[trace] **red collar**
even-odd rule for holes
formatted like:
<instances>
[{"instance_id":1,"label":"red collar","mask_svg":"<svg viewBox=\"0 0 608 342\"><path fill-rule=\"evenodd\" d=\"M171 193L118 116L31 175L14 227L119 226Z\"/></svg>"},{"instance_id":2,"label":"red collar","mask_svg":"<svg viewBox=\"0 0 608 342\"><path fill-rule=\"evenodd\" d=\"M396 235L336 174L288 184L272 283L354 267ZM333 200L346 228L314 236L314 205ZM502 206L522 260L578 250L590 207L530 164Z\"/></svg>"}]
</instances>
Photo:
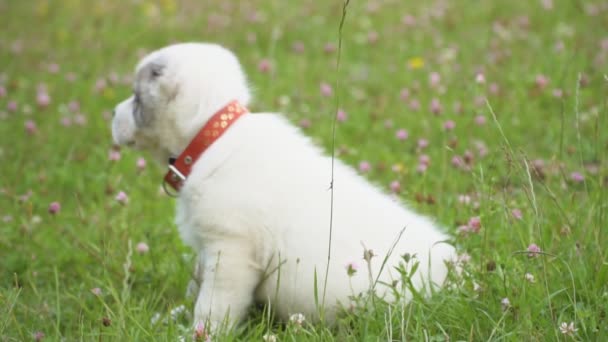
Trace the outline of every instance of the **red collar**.
<instances>
[{"instance_id":1,"label":"red collar","mask_svg":"<svg viewBox=\"0 0 608 342\"><path fill-rule=\"evenodd\" d=\"M174 190L179 191L190 173L193 165L206 149L214 143L239 117L248 112L247 108L239 104L237 100L230 102L213 115L193 139L183 152L176 158L170 158L168 166L169 170L164 178L164 184L168 183Z\"/></svg>"}]
</instances>

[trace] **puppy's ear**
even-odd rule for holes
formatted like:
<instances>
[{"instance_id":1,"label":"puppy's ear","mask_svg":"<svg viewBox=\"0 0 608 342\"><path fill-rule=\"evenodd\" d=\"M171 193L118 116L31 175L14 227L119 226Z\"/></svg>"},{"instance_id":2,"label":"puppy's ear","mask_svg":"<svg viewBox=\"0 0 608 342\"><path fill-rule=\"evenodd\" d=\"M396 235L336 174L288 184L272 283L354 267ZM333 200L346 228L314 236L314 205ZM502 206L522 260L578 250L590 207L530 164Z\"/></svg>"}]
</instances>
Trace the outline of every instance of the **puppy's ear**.
<instances>
[{"instance_id":1,"label":"puppy's ear","mask_svg":"<svg viewBox=\"0 0 608 342\"><path fill-rule=\"evenodd\" d=\"M150 77L153 79L157 78L163 75L164 70L166 66L165 64L160 61L155 62L151 63L150 68Z\"/></svg>"}]
</instances>

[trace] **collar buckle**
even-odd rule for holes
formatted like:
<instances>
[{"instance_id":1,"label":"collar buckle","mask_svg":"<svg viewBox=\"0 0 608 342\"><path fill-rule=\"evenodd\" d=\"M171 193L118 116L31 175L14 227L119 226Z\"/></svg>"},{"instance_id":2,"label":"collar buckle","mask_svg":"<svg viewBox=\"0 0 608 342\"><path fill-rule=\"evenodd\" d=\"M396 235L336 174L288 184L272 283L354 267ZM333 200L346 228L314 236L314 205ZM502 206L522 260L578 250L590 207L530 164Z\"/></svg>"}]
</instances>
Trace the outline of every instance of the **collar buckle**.
<instances>
[{"instance_id":1,"label":"collar buckle","mask_svg":"<svg viewBox=\"0 0 608 342\"><path fill-rule=\"evenodd\" d=\"M200 155L216 140L242 115L249 111L235 100L230 102L213 115L193 139L183 152L177 158L173 157L169 158L168 165L168 171L166 174L162 185L166 194L172 197L177 197L181 188L189 175L194 164ZM167 188L167 184L171 186L176 192L169 192Z\"/></svg>"}]
</instances>

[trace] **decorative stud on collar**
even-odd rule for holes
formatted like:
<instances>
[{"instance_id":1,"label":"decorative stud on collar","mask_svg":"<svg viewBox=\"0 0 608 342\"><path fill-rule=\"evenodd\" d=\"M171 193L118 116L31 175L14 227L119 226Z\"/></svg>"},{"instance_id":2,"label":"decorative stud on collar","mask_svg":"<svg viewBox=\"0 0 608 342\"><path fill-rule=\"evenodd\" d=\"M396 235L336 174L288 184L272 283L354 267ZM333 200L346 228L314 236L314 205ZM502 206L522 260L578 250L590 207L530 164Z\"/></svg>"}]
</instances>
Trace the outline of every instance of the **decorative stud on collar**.
<instances>
[{"instance_id":1,"label":"decorative stud on collar","mask_svg":"<svg viewBox=\"0 0 608 342\"><path fill-rule=\"evenodd\" d=\"M244 114L248 113L247 108L239 104L237 100L233 100L213 115L193 139L183 152L176 158L169 158L168 171L164 178L163 186L167 194L174 196L167 191L166 184L169 184L174 190L179 191L190 173L193 165L207 148L213 144L230 126Z\"/></svg>"}]
</instances>

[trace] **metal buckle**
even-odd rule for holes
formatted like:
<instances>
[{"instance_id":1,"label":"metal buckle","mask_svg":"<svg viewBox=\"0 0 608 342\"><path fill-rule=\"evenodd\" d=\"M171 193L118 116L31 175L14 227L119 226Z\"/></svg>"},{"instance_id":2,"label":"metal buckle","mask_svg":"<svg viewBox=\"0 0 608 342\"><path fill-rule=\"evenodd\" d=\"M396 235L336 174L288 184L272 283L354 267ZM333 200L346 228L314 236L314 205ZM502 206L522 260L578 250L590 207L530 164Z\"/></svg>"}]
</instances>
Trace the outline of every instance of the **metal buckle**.
<instances>
[{"instance_id":1,"label":"metal buckle","mask_svg":"<svg viewBox=\"0 0 608 342\"><path fill-rule=\"evenodd\" d=\"M172 193L167 189L167 182L164 180L163 179L162 186L164 191L169 197L176 198L178 197L178 192Z\"/></svg>"},{"instance_id":2,"label":"metal buckle","mask_svg":"<svg viewBox=\"0 0 608 342\"><path fill-rule=\"evenodd\" d=\"M171 172L179 178L182 182L186 180L186 178L174 165L170 164L169 163L168 167Z\"/></svg>"},{"instance_id":3,"label":"metal buckle","mask_svg":"<svg viewBox=\"0 0 608 342\"><path fill-rule=\"evenodd\" d=\"M170 162L168 166L169 169L172 173L172 175L178 177L180 180L180 182L185 182L186 178L174 165L172 165L171 159ZM167 195L171 197L176 198L178 197L178 192L172 193L167 189L167 183L164 179L162 185L163 189Z\"/></svg>"}]
</instances>

